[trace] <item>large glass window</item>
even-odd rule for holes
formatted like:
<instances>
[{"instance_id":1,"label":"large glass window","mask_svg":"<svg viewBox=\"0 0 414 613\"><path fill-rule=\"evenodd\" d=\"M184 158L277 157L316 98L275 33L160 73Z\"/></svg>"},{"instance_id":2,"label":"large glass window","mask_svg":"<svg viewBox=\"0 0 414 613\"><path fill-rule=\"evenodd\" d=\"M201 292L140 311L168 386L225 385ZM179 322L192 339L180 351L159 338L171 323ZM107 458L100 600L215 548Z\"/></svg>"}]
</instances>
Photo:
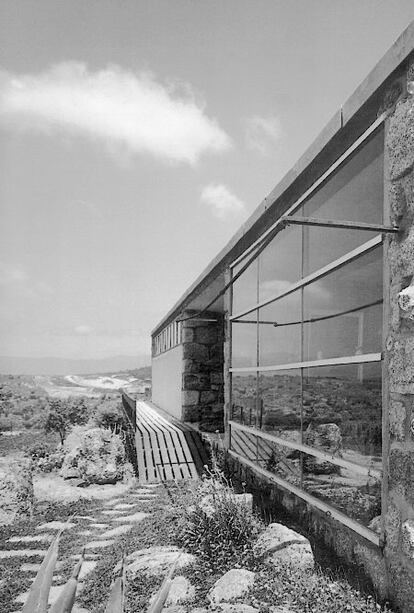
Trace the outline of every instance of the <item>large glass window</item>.
<instances>
[{"instance_id":1,"label":"large glass window","mask_svg":"<svg viewBox=\"0 0 414 613\"><path fill-rule=\"evenodd\" d=\"M233 287L232 350L232 449L286 481L367 527L380 512L380 485L382 465L381 382L383 267L382 237L368 231L294 225L278 233ZM382 224L383 219L383 132L380 128L310 195L293 214L301 217Z\"/></svg>"}]
</instances>

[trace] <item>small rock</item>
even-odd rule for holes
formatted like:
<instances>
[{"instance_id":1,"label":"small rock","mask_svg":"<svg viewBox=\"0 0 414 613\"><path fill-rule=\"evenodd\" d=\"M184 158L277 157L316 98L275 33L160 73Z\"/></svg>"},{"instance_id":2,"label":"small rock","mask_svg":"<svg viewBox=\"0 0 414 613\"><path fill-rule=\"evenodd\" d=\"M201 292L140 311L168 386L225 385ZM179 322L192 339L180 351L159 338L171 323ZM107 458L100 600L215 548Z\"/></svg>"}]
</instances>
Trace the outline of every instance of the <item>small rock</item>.
<instances>
[{"instance_id":1,"label":"small rock","mask_svg":"<svg viewBox=\"0 0 414 613\"><path fill-rule=\"evenodd\" d=\"M190 600L195 597L195 590L194 586L190 583L186 577L182 576L177 576L172 580L168 596L165 603L167 606L174 605Z\"/></svg>"},{"instance_id":2,"label":"small rock","mask_svg":"<svg viewBox=\"0 0 414 613\"><path fill-rule=\"evenodd\" d=\"M214 603L218 603L222 601L228 601L232 599L241 597L246 593L253 583L255 578L255 573L252 572L245 569L231 569L218 580L210 591L208 595L209 600Z\"/></svg>"},{"instance_id":3,"label":"small rock","mask_svg":"<svg viewBox=\"0 0 414 613\"><path fill-rule=\"evenodd\" d=\"M217 613L259 613L259 609L253 607L249 605L238 603L234 604L222 603L212 611L217 611Z\"/></svg>"},{"instance_id":4,"label":"small rock","mask_svg":"<svg viewBox=\"0 0 414 613\"><path fill-rule=\"evenodd\" d=\"M21 557L44 557L47 552L46 550L34 549L28 549L26 550L4 550L0 551L0 558Z\"/></svg>"},{"instance_id":5,"label":"small rock","mask_svg":"<svg viewBox=\"0 0 414 613\"><path fill-rule=\"evenodd\" d=\"M267 555L293 544L310 544L307 538L279 523L271 523L259 537L254 545L254 548L256 555Z\"/></svg>"},{"instance_id":6,"label":"small rock","mask_svg":"<svg viewBox=\"0 0 414 613\"><path fill-rule=\"evenodd\" d=\"M137 513L128 516L124 516L115 518L113 521L120 522L129 522L127 523L134 522L139 522L143 520L144 518L148 516L148 513L139 512L135 512Z\"/></svg>"},{"instance_id":7,"label":"small rock","mask_svg":"<svg viewBox=\"0 0 414 613\"><path fill-rule=\"evenodd\" d=\"M83 581L88 574L96 567L97 563L97 561L89 560L85 560L87 561L83 561L81 569L79 574L78 579L79 582Z\"/></svg>"},{"instance_id":8,"label":"small rock","mask_svg":"<svg viewBox=\"0 0 414 613\"><path fill-rule=\"evenodd\" d=\"M85 549L91 549L107 547L113 544L115 540L103 540L101 541L92 541L88 543L85 545Z\"/></svg>"},{"instance_id":9,"label":"small rock","mask_svg":"<svg viewBox=\"0 0 414 613\"><path fill-rule=\"evenodd\" d=\"M276 551L270 555L269 559L275 562L283 562L305 570L310 570L314 568L314 558L312 550L309 543L305 543L303 544L296 544L290 545L283 549Z\"/></svg>"},{"instance_id":10,"label":"small rock","mask_svg":"<svg viewBox=\"0 0 414 613\"><path fill-rule=\"evenodd\" d=\"M66 522L55 520L56 521L51 521L38 526L37 526L36 530L57 530L68 529L73 528L76 524L70 522Z\"/></svg>"},{"instance_id":11,"label":"small rock","mask_svg":"<svg viewBox=\"0 0 414 613\"><path fill-rule=\"evenodd\" d=\"M132 526L130 524L128 525L124 525L118 526L112 529L107 531L100 534L99 533L99 538L111 538L123 535L127 533L131 530Z\"/></svg>"},{"instance_id":12,"label":"small rock","mask_svg":"<svg viewBox=\"0 0 414 613\"><path fill-rule=\"evenodd\" d=\"M41 564L39 563L24 563L20 568L21 571L24 572L35 572L37 573L40 568Z\"/></svg>"},{"instance_id":13,"label":"small rock","mask_svg":"<svg viewBox=\"0 0 414 613\"><path fill-rule=\"evenodd\" d=\"M114 506L115 511L116 510L127 510L132 508L136 506L135 504L131 503L119 503Z\"/></svg>"},{"instance_id":14,"label":"small rock","mask_svg":"<svg viewBox=\"0 0 414 613\"><path fill-rule=\"evenodd\" d=\"M53 535L49 534L38 534L40 535L26 536L19 536L11 537L6 541L12 543L21 542L25 543L29 542L50 541L53 537Z\"/></svg>"},{"instance_id":15,"label":"small rock","mask_svg":"<svg viewBox=\"0 0 414 613\"><path fill-rule=\"evenodd\" d=\"M173 546L169 547L155 546L142 550L136 551L127 556L127 561L131 562L127 567L128 572L134 573L138 571L145 570L151 574L157 574L164 571L168 568L176 561L178 556L177 568L179 569L195 561L195 556L184 552Z\"/></svg>"}]
</instances>

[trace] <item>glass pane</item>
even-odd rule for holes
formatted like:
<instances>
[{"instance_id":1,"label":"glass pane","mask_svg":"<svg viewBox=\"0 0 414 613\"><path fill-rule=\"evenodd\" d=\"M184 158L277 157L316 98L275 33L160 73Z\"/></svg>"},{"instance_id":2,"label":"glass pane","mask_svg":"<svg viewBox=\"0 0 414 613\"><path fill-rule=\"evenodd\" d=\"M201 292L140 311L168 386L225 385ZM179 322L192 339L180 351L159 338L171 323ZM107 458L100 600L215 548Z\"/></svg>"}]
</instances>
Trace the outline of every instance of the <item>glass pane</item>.
<instances>
[{"instance_id":1,"label":"glass pane","mask_svg":"<svg viewBox=\"0 0 414 613\"><path fill-rule=\"evenodd\" d=\"M256 258L252 263L233 284L232 314L236 314L257 303L258 289L257 290L258 277L258 261ZM252 255L249 255L246 259L233 268L233 277L240 271Z\"/></svg>"},{"instance_id":2,"label":"glass pane","mask_svg":"<svg viewBox=\"0 0 414 613\"><path fill-rule=\"evenodd\" d=\"M257 367L257 310L240 319L231 323L232 331L232 367L236 368L245 367Z\"/></svg>"},{"instance_id":3,"label":"glass pane","mask_svg":"<svg viewBox=\"0 0 414 613\"><path fill-rule=\"evenodd\" d=\"M363 474L352 468L342 468L322 459L306 454L302 454L303 470L303 489L310 494L322 500L365 526L369 526L372 520L381 514L381 480L375 477Z\"/></svg>"},{"instance_id":4,"label":"glass pane","mask_svg":"<svg viewBox=\"0 0 414 613\"><path fill-rule=\"evenodd\" d=\"M300 278L301 274L301 228L298 226L291 226L279 233L264 250L259 257L259 300L263 301L276 295L284 291Z\"/></svg>"},{"instance_id":5,"label":"glass pane","mask_svg":"<svg viewBox=\"0 0 414 613\"><path fill-rule=\"evenodd\" d=\"M292 441L300 442L301 412L301 370L293 370L291 371L278 371L266 373L259 373L259 387L261 416L260 423L262 429Z\"/></svg>"},{"instance_id":6,"label":"glass pane","mask_svg":"<svg viewBox=\"0 0 414 613\"><path fill-rule=\"evenodd\" d=\"M333 175L327 181L321 189L305 202L295 215L321 219L340 220L381 224L383 220L383 159L384 141L383 132L381 129ZM348 252L372 238L376 234L364 231L311 227L304 227L304 274L307 275Z\"/></svg>"},{"instance_id":7,"label":"glass pane","mask_svg":"<svg viewBox=\"0 0 414 613\"><path fill-rule=\"evenodd\" d=\"M232 373L232 406L231 419L240 423L248 425L256 425L256 418L257 412L256 408L257 388L257 373Z\"/></svg>"},{"instance_id":8,"label":"glass pane","mask_svg":"<svg viewBox=\"0 0 414 613\"><path fill-rule=\"evenodd\" d=\"M286 364L301 361L301 327L300 323L289 325L284 325L291 322L300 322L301 318L301 291L297 291L286 297L259 309L259 348L260 352L259 357L259 365L264 366Z\"/></svg>"},{"instance_id":9,"label":"glass pane","mask_svg":"<svg viewBox=\"0 0 414 613\"><path fill-rule=\"evenodd\" d=\"M355 365L329 366L318 368L304 369L303 380L303 439L305 444L371 469L380 470L382 465L382 441L381 392L382 388L381 371L381 362Z\"/></svg>"},{"instance_id":10,"label":"glass pane","mask_svg":"<svg viewBox=\"0 0 414 613\"><path fill-rule=\"evenodd\" d=\"M382 304L373 304L382 300L383 291L382 282L382 247L379 247L354 261L304 288L304 319L319 320L304 324L304 360L309 360L362 354L381 351L382 343ZM359 310L354 310L359 307L369 307Z\"/></svg>"},{"instance_id":11,"label":"glass pane","mask_svg":"<svg viewBox=\"0 0 414 613\"><path fill-rule=\"evenodd\" d=\"M289 483L300 487L301 479L300 452L289 448L279 444L261 439L259 443L261 464L267 470L282 478Z\"/></svg>"}]
</instances>

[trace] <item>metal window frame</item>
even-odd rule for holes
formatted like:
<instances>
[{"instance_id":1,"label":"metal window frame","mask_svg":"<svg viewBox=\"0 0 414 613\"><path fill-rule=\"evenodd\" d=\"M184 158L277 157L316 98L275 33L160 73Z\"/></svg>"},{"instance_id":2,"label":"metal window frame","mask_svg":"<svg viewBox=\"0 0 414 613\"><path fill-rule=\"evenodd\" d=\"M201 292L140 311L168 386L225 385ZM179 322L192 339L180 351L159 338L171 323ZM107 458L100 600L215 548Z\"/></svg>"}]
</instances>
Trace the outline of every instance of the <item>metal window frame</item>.
<instances>
[{"instance_id":1,"label":"metal window frame","mask_svg":"<svg viewBox=\"0 0 414 613\"><path fill-rule=\"evenodd\" d=\"M382 361L382 353L378 352L376 353L362 354L332 358L328 358L317 360L303 361L292 363L288 363L277 365L238 367L231 367L229 370L234 373L253 372L267 372L289 370L298 370L306 368L313 368L317 367L341 365L354 364L361 364Z\"/></svg>"},{"instance_id":2,"label":"metal window frame","mask_svg":"<svg viewBox=\"0 0 414 613\"><path fill-rule=\"evenodd\" d=\"M284 489L294 494L311 505L321 510L331 517L360 535L377 546L381 547L381 537L377 534L338 510L296 486L291 484L283 479L264 469L248 459L229 449L228 454L233 457L250 468L257 473L275 483Z\"/></svg>"},{"instance_id":3,"label":"metal window frame","mask_svg":"<svg viewBox=\"0 0 414 613\"><path fill-rule=\"evenodd\" d=\"M334 271L350 263L354 260L360 257L379 246L383 241L383 236L379 233L378 235L349 252L340 257L314 272L292 284L289 288L253 305L242 311L230 316L230 321L237 319L278 300L285 297L298 290L320 279Z\"/></svg>"},{"instance_id":4,"label":"metal window frame","mask_svg":"<svg viewBox=\"0 0 414 613\"><path fill-rule=\"evenodd\" d=\"M383 544L384 532L384 484L387 479L386 448L383 443L382 456L383 463L382 480L382 528L380 536L357 521L349 518L349 516L309 494L299 487L293 485L231 450L231 432L233 421L229 420L229 454L271 481L329 515L379 547ZM248 255L259 249L268 236L279 226L287 221L281 219L292 214L319 188L323 185L336 170L378 129L383 127L385 132L387 128L386 121L388 114L385 112L332 164L326 172L321 175L282 216L238 257L229 266L229 270L232 275L234 267L246 260ZM384 241L384 234L380 234L361 246L301 280L286 291L233 315L231 300L230 323L237 319L261 308L298 290L302 291L305 286L361 256L383 243L386 251L389 241L388 235ZM383 357L381 353L362 355L294 363L274 366L237 368L229 368L230 384L230 400L232 395L233 382L232 381L233 373L242 372L250 372L258 377L259 372L308 368L329 365L357 364L373 362L383 362ZM382 406L382 419L388 411L384 396L384 362L382 372L383 401ZM303 445L303 440L297 449L313 456L318 451ZM384 316L389 308L385 290L382 295ZM378 232L397 232L396 228L380 226ZM387 218L387 197L384 192L383 210L385 222ZM263 437L264 431L253 429L255 435ZM386 160L386 151L384 151L384 171ZM369 229L360 225L359 229ZM387 327L384 319L384 332ZM324 220L312 220L318 223ZM283 440L274 442L283 444ZM342 226L350 227L345 222ZM230 356L233 349L230 345ZM230 340L232 336L230 324ZM357 465L361 470L365 468Z\"/></svg>"},{"instance_id":5,"label":"metal window frame","mask_svg":"<svg viewBox=\"0 0 414 613\"><path fill-rule=\"evenodd\" d=\"M361 145L378 129L382 127L387 117L387 113L383 113L375 121L319 178L283 213L283 216L288 216L292 214L331 176ZM239 256L229 265L231 269L236 266L261 244L271 232L275 229L279 222L279 219L267 230Z\"/></svg>"},{"instance_id":6,"label":"metal window frame","mask_svg":"<svg viewBox=\"0 0 414 613\"><path fill-rule=\"evenodd\" d=\"M342 459L313 447L300 443L287 440L254 427L241 424L233 420L229 420L229 427L239 430L288 448L300 451L306 454L329 462L333 464L344 468L349 469L364 475L382 478L383 470L379 470L375 468L369 468L360 464L347 460Z\"/></svg>"}]
</instances>

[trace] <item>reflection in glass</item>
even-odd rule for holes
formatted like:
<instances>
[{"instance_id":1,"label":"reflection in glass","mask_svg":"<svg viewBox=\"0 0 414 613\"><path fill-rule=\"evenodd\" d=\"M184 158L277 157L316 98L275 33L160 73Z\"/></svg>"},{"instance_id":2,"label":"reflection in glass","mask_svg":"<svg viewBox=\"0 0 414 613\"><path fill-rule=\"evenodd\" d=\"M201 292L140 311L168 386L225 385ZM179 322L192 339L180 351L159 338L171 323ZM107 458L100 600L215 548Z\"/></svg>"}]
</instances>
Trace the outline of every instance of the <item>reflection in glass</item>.
<instances>
[{"instance_id":1,"label":"reflection in glass","mask_svg":"<svg viewBox=\"0 0 414 613\"><path fill-rule=\"evenodd\" d=\"M232 373L232 396L231 419L240 423L247 425L256 425L259 413L257 409L257 373Z\"/></svg>"},{"instance_id":2,"label":"reflection in glass","mask_svg":"<svg viewBox=\"0 0 414 613\"><path fill-rule=\"evenodd\" d=\"M368 527L372 520L381 514L381 481L375 476L363 474L359 471L352 468L343 468L322 459L306 454L302 454L303 470L303 489L310 494L329 504L353 519Z\"/></svg>"},{"instance_id":3,"label":"reflection in glass","mask_svg":"<svg viewBox=\"0 0 414 613\"><path fill-rule=\"evenodd\" d=\"M301 328L300 324L292 325L280 325L301 320L301 291L296 291L288 296L266 306L259 310L259 365L264 366L286 364L301 361Z\"/></svg>"},{"instance_id":4,"label":"reflection in glass","mask_svg":"<svg viewBox=\"0 0 414 613\"><path fill-rule=\"evenodd\" d=\"M257 367L257 310L231 323L232 331L232 368L249 367Z\"/></svg>"},{"instance_id":5,"label":"reflection in glass","mask_svg":"<svg viewBox=\"0 0 414 613\"><path fill-rule=\"evenodd\" d=\"M326 451L331 454L372 469L381 469L382 437L381 404L381 362L364 364L333 366L305 369L303 377L303 438L305 444Z\"/></svg>"},{"instance_id":6,"label":"reflection in glass","mask_svg":"<svg viewBox=\"0 0 414 613\"><path fill-rule=\"evenodd\" d=\"M323 187L307 200L295 215L321 219L340 220L381 224L383 219L383 131L380 130L357 151L334 175L330 175ZM304 227L304 252L305 276L357 247L376 235L366 231L311 227Z\"/></svg>"},{"instance_id":7,"label":"reflection in glass","mask_svg":"<svg viewBox=\"0 0 414 613\"><path fill-rule=\"evenodd\" d=\"M293 370L291 371L281 371L265 372L259 373L259 389L261 401L261 418L260 422L263 429L269 431L278 436L287 436L289 440L300 442L301 410L301 370Z\"/></svg>"},{"instance_id":8,"label":"reflection in glass","mask_svg":"<svg viewBox=\"0 0 414 613\"><path fill-rule=\"evenodd\" d=\"M288 289L294 282L298 281L301 275L301 228L298 226L291 226L277 234L274 238L259 256L259 300L262 302Z\"/></svg>"},{"instance_id":9,"label":"reflection in glass","mask_svg":"<svg viewBox=\"0 0 414 613\"><path fill-rule=\"evenodd\" d=\"M304 320L318 320L304 325L304 360L321 359L333 357L348 356L381 351L382 337L382 247L381 246L304 288ZM358 311L358 307L367 307Z\"/></svg>"},{"instance_id":10,"label":"reflection in glass","mask_svg":"<svg viewBox=\"0 0 414 613\"><path fill-rule=\"evenodd\" d=\"M250 265L233 284L232 314L238 313L257 303L258 299L257 287L258 281L258 259L255 259ZM232 273L233 277L242 269L252 254L251 254L234 267Z\"/></svg>"}]
</instances>

